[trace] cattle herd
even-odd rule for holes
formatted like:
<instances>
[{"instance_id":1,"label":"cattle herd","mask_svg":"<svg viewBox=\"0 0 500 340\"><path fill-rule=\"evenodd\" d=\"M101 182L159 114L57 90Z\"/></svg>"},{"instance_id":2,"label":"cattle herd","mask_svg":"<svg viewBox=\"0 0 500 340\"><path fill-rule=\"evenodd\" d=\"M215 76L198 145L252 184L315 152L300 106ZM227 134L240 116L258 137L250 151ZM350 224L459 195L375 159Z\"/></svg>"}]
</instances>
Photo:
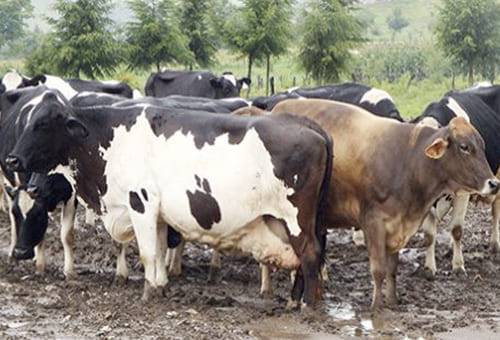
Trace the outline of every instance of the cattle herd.
<instances>
[{"instance_id":1,"label":"cattle herd","mask_svg":"<svg viewBox=\"0 0 500 340\"><path fill-rule=\"evenodd\" d=\"M50 212L61 206L61 239L64 251L64 274L67 279L75 279L73 248L73 231L78 203L87 210L86 221L91 224L99 217L112 238L122 245L116 261L116 280L126 281L128 273L125 251L129 243L136 239L144 271L143 301L163 292L168 282L168 275L180 275L182 251L186 241L206 243L214 249L212 264L214 270L220 266L219 252L239 251L252 256L261 264L261 294L271 294L270 269L282 268L292 271L292 288L287 308L314 307L321 298L322 281L327 279L324 257L328 228L354 228L363 234L368 252L373 283L372 309L398 304L396 280L399 252L420 227L429 239L425 267L430 276L436 273L434 249L438 222L452 209L453 270L465 271L461 243L465 215L471 195L492 205L491 251L500 252L498 224L500 218L499 177L500 149L500 87L490 84L448 93L438 102L431 103L419 117L405 122L389 94L382 90L355 83L293 89L267 97L240 99L240 90L251 84L249 78L238 79L230 72L218 77L210 72L165 71L152 74L145 85L145 97L124 83L65 79L50 75L24 76L14 70L3 75L0 87L0 163L2 172L1 201L6 200L11 224L11 241L9 255L18 260L35 259L37 271L44 272L44 238Z\"/></svg>"}]
</instances>

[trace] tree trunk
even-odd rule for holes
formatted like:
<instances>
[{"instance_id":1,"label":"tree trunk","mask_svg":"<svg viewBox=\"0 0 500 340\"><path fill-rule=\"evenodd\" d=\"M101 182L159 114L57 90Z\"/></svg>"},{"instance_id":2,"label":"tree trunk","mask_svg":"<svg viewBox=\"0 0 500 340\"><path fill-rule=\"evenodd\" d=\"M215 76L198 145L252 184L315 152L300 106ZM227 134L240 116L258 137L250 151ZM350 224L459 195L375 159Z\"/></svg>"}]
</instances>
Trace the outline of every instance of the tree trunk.
<instances>
[{"instance_id":1,"label":"tree trunk","mask_svg":"<svg viewBox=\"0 0 500 340\"><path fill-rule=\"evenodd\" d=\"M469 63L468 78L469 86L472 86L474 82L474 71L473 64L471 63Z\"/></svg>"},{"instance_id":2,"label":"tree trunk","mask_svg":"<svg viewBox=\"0 0 500 340\"><path fill-rule=\"evenodd\" d=\"M455 90L455 73L456 72L452 71L452 81L451 86L452 90Z\"/></svg>"},{"instance_id":3,"label":"tree trunk","mask_svg":"<svg viewBox=\"0 0 500 340\"><path fill-rule=\"evenodd\" d=\"M248 69L247 76L250 80L251 78L253 62L253 56L254 55L250 54L248 56ZM247 95L246 93L247 99L250 95L251 85L248 86Z\"/></svg>"},{"instance_id":4,"label":"tree trunk","mask_svg":"<svg viewBox=\"0 0 500 340\"><path fill-rule=\"evenodd\" d=\"M158 72L160 72L161 71L160 67L160 63L158 62L156 62L157 73Z\"/></svg>"},{"instance_id":5,"label":"tree trunk","mask_svg":"<svg viewBox=\"0 0 500 340\"><path fill-rule=\"evenodd\" d=\"M269 96L269 89L270 71L270 61L271 57L269 53L266 57L266 96Z\"/></svg>"}]
</instances>

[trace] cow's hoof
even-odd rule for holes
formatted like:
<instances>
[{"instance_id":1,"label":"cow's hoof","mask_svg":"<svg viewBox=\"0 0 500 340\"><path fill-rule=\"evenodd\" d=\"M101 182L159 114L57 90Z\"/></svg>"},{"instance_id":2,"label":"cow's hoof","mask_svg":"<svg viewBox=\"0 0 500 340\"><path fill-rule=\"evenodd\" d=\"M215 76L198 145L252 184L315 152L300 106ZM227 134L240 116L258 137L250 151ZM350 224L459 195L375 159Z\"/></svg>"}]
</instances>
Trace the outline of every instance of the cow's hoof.
<instances>
[{"instance_id":1,"label":"cow's hoof","mask_svg":"<svg viewBox=\"0 0 500 340\"><path fill-rule=\"evenodd\" d=\"M65 272L64 275L65 281L70 283L78 281L78 275L73 271L69 272Z\"/></svg>"},{"instance_id":2,"label":"cow's hoof","mask_svg":"<svg viewBox=\"0 0 500 340\"><path fill-rule=\"evenodd\" d=\"M264 299L272 299L274 297L274 293L273 293L272 289L267 289L265 290L261 290L260 292L260 296Z\"/></svg>"},{"instance_id":3,"label":"cow's hoof","mask_svg":"<svg viewBox=\"0 0 500 340\"><path fill-rule=\"evenodd\" d=\"M463 266L461 267L454 268L452 272L455 277L460 280L462 280L467 278L467 274L465 269Z\"/></svg>"},{"instance_id":4,"label":"cow's hoof","mask_svg":"<svg viewBox=\"0 0 500 340\"><path fill-rule=\"evenodd\" d=\"M300 306L300 301L296 301L292 299L289 299L285 308L285 310L289 312L292 311L298 310Z\"/></svg>"},{"instance_id":5,"label":"cow's hoof","mask_svg":"<svg viewBox=\"0 0 500 340\"><path fill-rule=\"evenodd\" d=\"M395 310L398 308L399 304L399 300L396 295L390 295L386 297L386 304L388 308Z\"/></svg>"},{"instance_id":6,"label":"cow's hoof","mask_svg":"<svg viewBox=\"0 0 500 340\"><path fill-rule=\"evenodd\" d=\"M125 277L121 275L115 275L113 282L113 285L120 287L125 287L128 281L128 277Z\"/></svg>"},{"instance_id":7,"label":"cow's hoof","mask_svg":"<svg viewBox=\"0 0 500 340\"><path fill-rule=\"evenodd\" d=\"M141 300L146 303L151 301L156 294L155 291L157 290L146 280L144 284L144 288L143 293Z\"/></svg>"},{"instance_id":8,"label":"cow's hoof","mask_svg":"<svg viewBox=\"0 0 500 340\"><path fill-rule=\"evenodd\" d=\"M207 282L210 284L214 284L218 282L220 279L220 269L215 269L214 267L210 267L210 270L209 270Z\"/></svg>"},{"instance_id":9,"label":"cow's hoof","mask_svg":"<svg viewBox=\"0 0 500 340\"><path fill-rule=\"evenodd\" d=\"M500 244L495 242L491 243L490 244L490 252L493 254L500 254Z\"/></svg>"},{"instance_id":10,"label":"cow's hoof","mask_svg":"<svg viewBox=\"0 0 500 340\"><path fill-rule=\"evenodd\" d=\"M430 281L434 281L436 277L436 271L428 267L424 267L421 273L422 277Z\"/></svg>"}]
</instances>

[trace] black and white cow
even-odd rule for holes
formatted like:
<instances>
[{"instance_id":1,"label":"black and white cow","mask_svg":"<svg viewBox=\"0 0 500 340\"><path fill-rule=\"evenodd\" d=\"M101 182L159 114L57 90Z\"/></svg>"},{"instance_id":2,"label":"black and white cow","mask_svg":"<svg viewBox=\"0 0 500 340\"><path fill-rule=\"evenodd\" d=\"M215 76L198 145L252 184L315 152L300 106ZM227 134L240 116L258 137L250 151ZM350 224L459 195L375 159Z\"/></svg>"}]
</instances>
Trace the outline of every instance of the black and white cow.
<instances>
[{"instance_id":1,"label":"black and white cow","mask_svg":"<svg viewBox=\"0 0 500 340\"><path fill-rule=\"evenodd\" d=\"M237 79L232 73L228 72L224 73L221 77L217 77L213 73L206 71L177 71L167 70L160 72L151 74L146 83L145 88L145 92L146 96L159 97L164 97L172 95L178 95L218 99L236 97L240 97L240 91L249 85L252 81L248 78Z\"/></svg>"},{"instance_id":2,"label":"black and white cow","mask_svg":"<svg viewBox=\"0 0 500 340\"><path fill-rule=\"evenodd\" d=\"M423 114L415 119L414 122L434 126L446 126L455 117L463 117L475 127L481 135L485 142L485 149L486 157L492 171L499 177L500 157L500 111L496 112L491 108L495 106L495 100L483 102L483 97L477 95L475 91L462 91L460 92L450 92L438 102L431 103L425 110ZM470 195L465 194L455 196L452 201L447 197L438 202L432 214L423 222L423 228L429 241L426 257L425 267L432 276L436 273L435 252L435 238L437 231L437 224L453 205L452 217L450 222L453 244L453 251L452 266L454 271L465 272L461 241L463 233L463 226ZM487 198L488 202L492 204L492 225L490 241L490 247L493 252L500 252L500 246L498 226L500 218L500 195ZM463 150L472 153L477 150ZM495 96L487 96L492 99Z\"/></svg>"},{"instance_id":3,"label":"black and white cow","mask_svg":"<svg viewBox=\"0 0 500 340\"><path fill-rule=\"evenodd\" d=\"M122 108L113 107L71 108L60 102L55 95L31 115L31 121L6 161L13 170L46 173L61 165L70 169L78 194L102 219L106 228L118 242L127 243L136 237L145 269L144 299L148 299L152 288L166 286L165 256L167 224L181 233L186 240L204 242L218 249L237 249L251 254L260 262L274 266L302 270L296 279L292 297L298 302L303 296L306 304L313 305L320 293L319 270L323 256L321 219L332 165L332 142L322 129L311 121L285 114L271 117L239 117L158 107L145 104Z\"/></svg>"},{"instance_id":4,"label":"black and white cow","mask_svg":"<svg viewBox=\"0 0 500 340\"><path fill-rule=\"evenodd\" d=\"M311 88L297 88L269 97L261 97L253 99L253 105L264 110L270 111L280 102L287 99L314 98L330 100L353 104L362 108L376 115L395 119L399 121L403 120L391 96L386 91L361 84L353 83L344 83L342 84L328 85Z\"/></svg>"},{"instance_id":5,"label":"black and white cow","mask_svg":"<svg viewBox=\"0 0 500 340\"><path fill-rule=\"evenodd\" d=\"M106 94L99 93L83 92L74 97L70 102L72 105L80 107L90 106L109 105L120 107L132 106L142 104L146 104L155 106L166 107L216 113L230 113L243 107L248 107L252 104L243 98L214 99L199 97L192 97L176 95L161 98L153 97L146 97L135 99L125 99L122 97Z\"/></svg>"},{"instance_id":6,"label":"black and white cow","mask_svg":"<svg viewBox=\"0 0 500 340\"><path fill-rule=\"evenodd\" d=\"M30 209L40 207L34 205L34 201L26 193L24 188L31 174L20 173L16 174L6 166L5 159L11 151L24 130L30 126L34 113L45 108L44 101L55 98L61 105L67 105L66 97L56 91L50 90L45 86L38 86L8 91L0 97L0 110L2 114L0 118L0 164L3 175L2 187L8 187L15 201L8 199L11 222L11 242L8 255L21 259L27 258L29 253L19 248L16 252L16 246L18 239L18 231L31 227L23 227L23 225L32 223L34 219L30 219L25 223L26 216L32 216ZM72 257L72 249L69 245L72 238L71 232L73 228L75 213L75 206L74 199L63 200L61 220L61 236L65 257L64 272L67 278L74 277L74 269ZM45 258L43 252L43 243L37 243L35 248L36 252L36 267L38 271L43 271L45 264ZM25 233L23 237L27 237L28 233ZM47 206L51 205L46 201Z\"/></svg>"},{"instance_id":7,"label":"black and white cow","mask_svg":"<svg viewBox=\"0 0 500 340\"><path fill-rule=\"evenodd\" d=\"M15 89L41 85L45 85L49 88L58 90L69 100L79 93L84 92L95 92L111 94L127 98L139 98L143 96L136 90L133 90L130 86L122 82L112 80L110 81L83 80L79 79L65 79L51 75L37 75L32 78L27 77L14 70L13 70L6 73L3 77L1 82L4 87L4 91L0 91L0 94L4 92Z\"/></svg>"}]
</instances>

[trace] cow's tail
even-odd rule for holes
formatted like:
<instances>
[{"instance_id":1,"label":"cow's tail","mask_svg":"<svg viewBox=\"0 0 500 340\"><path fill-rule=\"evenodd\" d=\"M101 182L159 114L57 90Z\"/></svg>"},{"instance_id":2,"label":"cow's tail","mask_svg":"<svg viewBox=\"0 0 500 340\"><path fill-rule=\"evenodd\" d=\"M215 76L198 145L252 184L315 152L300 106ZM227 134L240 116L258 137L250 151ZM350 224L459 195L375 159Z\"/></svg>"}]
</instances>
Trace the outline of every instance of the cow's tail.
<instances>
[{"instance_id":1,"label":"cow's tail","mask_svg":"<svg viewBox=\"0 0 500 340\"><path fill-rule=\"evenodd\" d=\"M306 118L309 127L323 137L325 144L326 153L327 157L326 161L325 170L319 193L317 210L316 215L316 235L319 242L321 250L320 255L320 265L323 266L325 262L327 234L327 227L328 201L330 182L333 170L333 160L334 156L333 151L333 139L320 125L313 121Z\"/></svg>"},{"instance_id":2,"label":"cow's tail","mask_svg":"<svg viewBox=\"0 0 500 340\"><path fill-rule=\"evenodd\" d=\"M316 213L316 223L315 227L316 235L320 245L321 250L320 255L320 264L322 267L325 262L327 229L328 199L330 183L333 169L333 160L334 156L333 151L333 141L331 136L316 122L306 117L289 114L283 114L300 121L305 126L319 134L324 139L327 158L322 182L319 193L318 202Z\"/></svg>"}]
</instances>

